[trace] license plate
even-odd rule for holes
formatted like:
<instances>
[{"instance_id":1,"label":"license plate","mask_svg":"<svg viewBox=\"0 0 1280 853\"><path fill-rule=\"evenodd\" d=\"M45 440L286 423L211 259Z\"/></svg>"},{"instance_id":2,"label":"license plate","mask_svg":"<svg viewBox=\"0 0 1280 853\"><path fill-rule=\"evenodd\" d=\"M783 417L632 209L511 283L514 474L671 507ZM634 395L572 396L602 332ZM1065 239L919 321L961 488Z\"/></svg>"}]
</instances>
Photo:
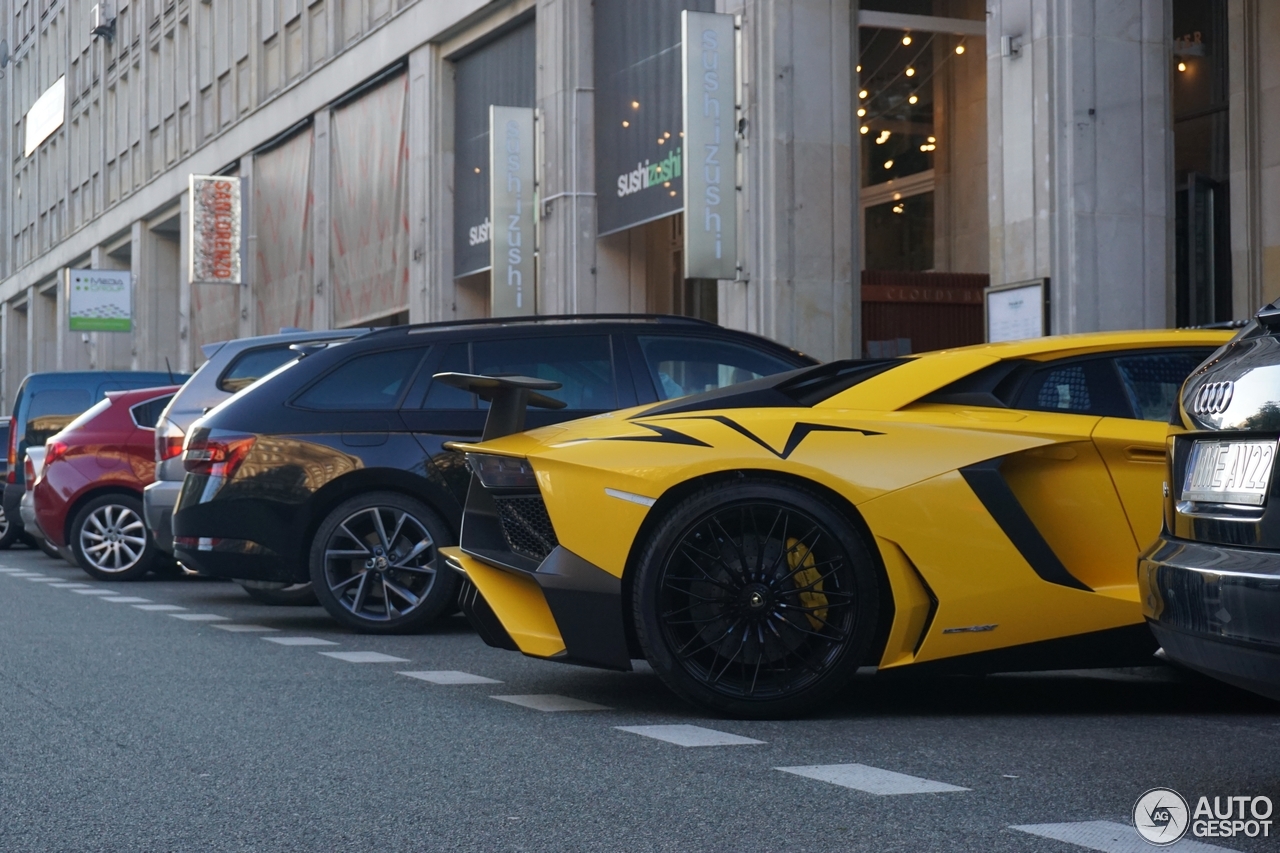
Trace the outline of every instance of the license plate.
<instances>
[{"instance_id":1,"label":"license plate","mask_svg":"<svg viewBox=\"0 0 1280 853\"><path fill-rule=\"evenodd\" d=\"M1192 448L1182 495L1184 501L1237 504L1253 506L1264 505L1269 487L1276 450L1276 441L1197 441Z\"/></svg>"}]
</instances>

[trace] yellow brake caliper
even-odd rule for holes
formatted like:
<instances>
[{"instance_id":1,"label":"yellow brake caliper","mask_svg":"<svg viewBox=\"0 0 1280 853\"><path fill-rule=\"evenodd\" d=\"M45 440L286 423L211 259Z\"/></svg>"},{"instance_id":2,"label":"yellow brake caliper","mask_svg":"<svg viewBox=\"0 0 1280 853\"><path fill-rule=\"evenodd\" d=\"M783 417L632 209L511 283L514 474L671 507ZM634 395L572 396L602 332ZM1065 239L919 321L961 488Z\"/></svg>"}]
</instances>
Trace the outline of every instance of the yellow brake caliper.
<instances>
[{"instance_id":1,"label":"yellow brake caliper","mask_svg":"<svg viewBox=\"0 0 1280 853\"><path fill-rule=\"evenodd\" d=\"M786 545L788 563L793 575L796 588L806 590L798 593L799 600L805 608L815 608L812 612L804 614L814 630L822 630L827 614L828 597L823 593L823 583L820 571L816 568L812 550L807 548L798 553L801 542L794 538L788 538Z\"/></svg>"}]
</instances>

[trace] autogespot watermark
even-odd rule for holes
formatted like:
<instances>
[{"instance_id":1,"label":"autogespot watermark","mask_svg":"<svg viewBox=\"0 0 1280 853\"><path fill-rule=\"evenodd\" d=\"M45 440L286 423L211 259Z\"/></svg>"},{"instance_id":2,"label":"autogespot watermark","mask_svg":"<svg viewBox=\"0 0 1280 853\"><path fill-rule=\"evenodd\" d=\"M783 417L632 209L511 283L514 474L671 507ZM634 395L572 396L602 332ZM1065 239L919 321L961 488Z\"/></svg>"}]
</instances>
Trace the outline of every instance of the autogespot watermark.
<instances>
[{"instance_id":1,"label":"autogespot watermark","mask_svg":"<svg viewBox=\"0 0 1280 853\"><path fill-rule=\"evenodd\" d=\"M1135 802L1132 814L1132 823L1139 835L1146 841L1159 847L1173 844L1189 833L1198 838L1269 837L1272 824L1273 802L1266 796L1232 795L1200 796L1193 810L1177 791L1162 787L1148 790Z\"/></svg>"}]
</instances>

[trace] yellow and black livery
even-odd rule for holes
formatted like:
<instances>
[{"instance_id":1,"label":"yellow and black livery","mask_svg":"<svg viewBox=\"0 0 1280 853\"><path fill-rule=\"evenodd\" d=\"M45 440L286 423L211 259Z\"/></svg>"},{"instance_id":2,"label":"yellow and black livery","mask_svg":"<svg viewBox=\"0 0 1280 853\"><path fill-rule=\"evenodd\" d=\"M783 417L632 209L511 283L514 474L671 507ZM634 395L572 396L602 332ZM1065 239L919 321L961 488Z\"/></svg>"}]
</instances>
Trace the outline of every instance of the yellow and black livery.
<instances>
[{"instance_id":1,"label":"yellow and black livery","mask_svg":"<svg viewBox=\"0 0 1280 853\"><path fill-rule=\"evenodd\" d=\"M835 362L658 404L522 433L519 414L532 396L554 386L534 379L450 378L494 400L486 442L464 445L473 474L459 547L444 550L450 565L466 577L463 608L488 643L550 660L622 669L642 655L681 696L716 711L748 717L802 713L844 686L857 668L956 667L987 670L1137 662L1154 651L1137 598L1135 559L1159 531L1167 417L1183 379L1231 333L1207 330L1090 334L972 347L898 359Z\"/></svg>"}]
</instances>

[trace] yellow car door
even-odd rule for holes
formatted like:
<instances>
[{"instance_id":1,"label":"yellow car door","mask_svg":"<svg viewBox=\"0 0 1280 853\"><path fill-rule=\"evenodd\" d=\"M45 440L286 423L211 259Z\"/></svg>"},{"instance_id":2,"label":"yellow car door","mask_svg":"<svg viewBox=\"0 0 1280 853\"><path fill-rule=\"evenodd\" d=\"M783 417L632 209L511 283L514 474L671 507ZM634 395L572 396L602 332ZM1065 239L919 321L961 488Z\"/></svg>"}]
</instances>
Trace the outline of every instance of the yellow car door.
<instances>
[{"instance_id":1,"label":"yellow car door","mask_svg":"<svg viewBox=\"0 0 1280 853\"><path fill-rule=\"evenodd\" d=\"M1094 429L1093 439L1106 463L1139 548L1145 548L1161 531L1163 486L1166 475L1165 443L1170 415L1184 380L1214 349L1206 346L1125 352L1111 357L1115 378L1131 411L1128 417L1103 417Z\"/></svg>"}]
</instances>

